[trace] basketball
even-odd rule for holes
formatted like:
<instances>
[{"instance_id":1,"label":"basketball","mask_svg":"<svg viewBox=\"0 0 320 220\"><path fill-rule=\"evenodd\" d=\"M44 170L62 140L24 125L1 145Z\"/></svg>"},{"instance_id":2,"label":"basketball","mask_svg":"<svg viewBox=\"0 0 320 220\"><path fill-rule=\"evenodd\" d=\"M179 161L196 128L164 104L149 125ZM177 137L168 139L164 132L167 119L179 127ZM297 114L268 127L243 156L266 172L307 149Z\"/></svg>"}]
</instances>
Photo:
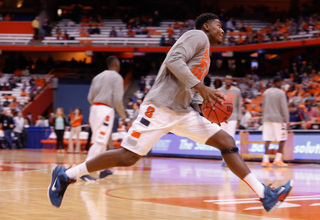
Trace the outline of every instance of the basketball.
<instances>
[{"instance_id":1,"label":"basketball","mask_svg":"<svg viewBox=\"0 0 320 220\"><path fill-rule=\"evenodd\" d=\"M217 92L222 95L226 99L222 102L225 104L221 105L216 101L213 101L214 105L214 108L212 108L212 105L209 101L205 106L205 103L202 104L201 109L203 116L210 121L210 122L219 124L226 121L231 115L233 111L233 103L232 98L225 94L221 92Z\"/></svg>"}]
</instances>

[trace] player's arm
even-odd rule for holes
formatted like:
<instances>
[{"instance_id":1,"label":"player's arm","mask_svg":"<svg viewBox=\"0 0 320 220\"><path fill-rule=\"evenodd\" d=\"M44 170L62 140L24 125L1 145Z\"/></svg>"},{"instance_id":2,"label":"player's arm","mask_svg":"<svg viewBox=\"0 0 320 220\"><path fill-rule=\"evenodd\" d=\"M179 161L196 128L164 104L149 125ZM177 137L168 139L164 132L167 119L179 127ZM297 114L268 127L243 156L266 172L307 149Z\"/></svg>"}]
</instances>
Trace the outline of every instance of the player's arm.
<instances>
[{"instance_id":1,"label":"player's arm","mask_svg":"<svg viewBox=\"0 0 320 220\"><path fill-rule=\"evenodd\" d=\"M121 76L119 74L119 77L116 77L115 81L114 79L113 90L113 101L114 107L116 110L118 114L124 123L124 119L126 118L126 115L123 103L123 97L124 93L123 84L123 80Z\"/></svg>"},{"instance_id":2,"label":"player's arm","mask_svg":"<svg viewBox=\"0 0 320 220\"><path fill-rule=\"evenodd\" d=\"M286 95L283 91L283 96L282 94L280 102L281 112L285 122L287 125L287 130L291 129L290 128L290 121L289 117L288 102L286 96Z\"/></svg>"},{"instance_id":3,"label":"player's arm","mask_svg":"<svg viewBox=\"0 0 320 220\"><path fill-rule=\"evenodd\" d=\"M241 117L241 107L242 103L241 98L241 93L240 88L237 93L236 98L237 103L236 103L238 108L237 109L238 113L237 111L237 129L239 129Z\"/></svg>"},{"instance_id":4,"label":"player's arm","mask_svg":"<svg viewBox=\"0 0 320 220\"><path fill-rule=\"evenodd\" d=\"M206 86L201 82L199 83L193 87L192 88L199 92L202 97L204 101L204 103L210 102L212 104L212 108L214 105L214 100L221 104L221 105L223 104L223 100L224 98L221 94L217 93L217 90Z\"/></svg>"},{"instance_id":5,"label":"player's arm","mask_svg":"<svg viewBox=\"0 0 320 220\"><path fill-rule=\"evenodd\" d=\"M93 102L93 99L95 94L94 93L94 78L91 83L90 90L89 88L88 98L87 96L88 101L92 106Z\"/></svg>"},{"instance_id":6,"label":"player's arm","mask_svg":"<svg viewBox=\"0 0 320 220\"><path fill-rule=\"evenodd\" d=\"M217 94L213 88L207 87L198 79L193 74L189 68L187 62L192 59L195 55L201 51L205 51L207 44L207 37L204 33L198 32L194 32L185 38L184 41L177 42L172 48L169 53L165 61L164 62L166 66L185 86L189 88L193 88L199 92L205 102L210 101L216 100L222 104L220 98L224 98L221 95Z\"/></svg>"}]
</instances>

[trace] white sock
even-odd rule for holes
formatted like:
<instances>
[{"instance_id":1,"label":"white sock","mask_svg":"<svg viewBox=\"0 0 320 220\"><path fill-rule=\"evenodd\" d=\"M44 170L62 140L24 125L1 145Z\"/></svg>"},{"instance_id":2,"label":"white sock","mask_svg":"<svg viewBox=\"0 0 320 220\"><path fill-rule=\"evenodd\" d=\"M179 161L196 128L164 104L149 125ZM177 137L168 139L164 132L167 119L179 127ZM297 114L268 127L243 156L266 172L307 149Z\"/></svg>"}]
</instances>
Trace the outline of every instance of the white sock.
<instances>
[{"instance_id":1,"label":"white sock","mask_svg":"<svg viewBox=\"0 0 320 220\"><path fill-rule=\"evenodd\" d=\"M101 143L96 142L96 143L93 144L90 148L88 152L88 154L86 160L87 161L95 157L106 150L106 145Z\"/></svg>"},{"instance_id":2,"label":"white sock","mask_svg":"<svg viewBox=\"0 0 320 220\"><path fill-rule=\"evenodd\" d=\"M263 162L267 162L265 163L269 162L269 155L268 154L264 154L263 157Z\"/></svg>"},{"instance_id":3,"label":"white sock","mask_svg":"<svg viewBox=\"0 0 320 220\"><path fill-rule=\"evenodd\" d=\"M88 174L87 165L86 167L86 162L84 162L76 166L66 170L66 172L65 172L68 177L72 179L76 179L76 178L81 176L85 174Z\"/></svg>"},{"instance_id":4,"label":"white sock","mask_svg":"<svg viewBox=\"0 0 320 220\"><path fill-rule=\"evenodd\" d=\"M281 161L282 159L282 153L276 153L275 161Z\"/></svg>"},{"instance_id":5,"label":"white sock","mask_svg":"<svg viewBox=\"0 0 320 220\"><path fill-rule=\"evenodd\" d=\"M253 173L249 173L243 180L258 196L260 198L264 198L264 191L265 189L261 182L255 177Z\"/></svg>"}]
</instances>

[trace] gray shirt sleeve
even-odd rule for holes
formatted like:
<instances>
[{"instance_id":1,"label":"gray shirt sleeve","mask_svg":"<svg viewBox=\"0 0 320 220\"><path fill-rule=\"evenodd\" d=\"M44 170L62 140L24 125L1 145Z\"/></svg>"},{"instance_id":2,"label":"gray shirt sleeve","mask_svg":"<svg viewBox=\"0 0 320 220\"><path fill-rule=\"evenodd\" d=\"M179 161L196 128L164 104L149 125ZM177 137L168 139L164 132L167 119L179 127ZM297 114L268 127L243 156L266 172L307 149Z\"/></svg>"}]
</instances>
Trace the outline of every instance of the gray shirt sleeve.
<instances>
[{"instance_id":1,"label":"gray shirt sleeve","mask_svg":"<svg viewBox=\"0 0 320 220\"><path fill-rule=\"evenodd\" d=\"M242 105L241 93L239 89L236 95L236 100L237 104L236 102L237 108L237 120L240 121L241 119L241 103Z\"/></svg>"},{"instance_id":2,"label":"gray shirt sleeve","mask_svg":"<svg viewBox=\"0 0 320 220\"><path fill-rule=\"evenodd\" d=\"M123 103L123 97L124 93L123 84L123 80L121 76L119 75L120 76L116 78L113 85L113 100L114 108L115 108L117 112L121 119L122 118L126 118L126 115Z\"/></svg>"},{"instance_id":3,"label":"gray shirt sleeve","mask_svg":"<svg viewBox=\"0 0 320 220\"><path fill-rule=\"evenodd\" d=\"M165 61L165 65L187 88L191 88L200 83L200 80L196 77L194 75L191 71L187 64L189 60L193 58L195 54L206 48L207 36L203 33L193 34L186 37L184 41L179 43L170 51L170 55L168 55Z\"/></svg>"},{"instance_id":4,"label":"gray shirt sleeve","mask_svg":"<svg viewBox=\"0 0 320 220\"><path fill-rule=\"evenodd\" d=\"M289 112L288 108L287 99L285 94L283 91L283 94L281 98L281 109L282 115L284 118L286 123L289 123Z\"/></svg>"},{"instance_id":5,"label":"gray shirt sleeve","mask_svg":"<svg viewBox=\"0 0 320 220\"><path fill-rule=\"evenodd\" d=\"M88 98L87 96L88 101L92 106L93 103L93 99L95 95L94 94L93 84L94 78L91 83L90 90L89 88Z\"/></svg>"}]
</instances>

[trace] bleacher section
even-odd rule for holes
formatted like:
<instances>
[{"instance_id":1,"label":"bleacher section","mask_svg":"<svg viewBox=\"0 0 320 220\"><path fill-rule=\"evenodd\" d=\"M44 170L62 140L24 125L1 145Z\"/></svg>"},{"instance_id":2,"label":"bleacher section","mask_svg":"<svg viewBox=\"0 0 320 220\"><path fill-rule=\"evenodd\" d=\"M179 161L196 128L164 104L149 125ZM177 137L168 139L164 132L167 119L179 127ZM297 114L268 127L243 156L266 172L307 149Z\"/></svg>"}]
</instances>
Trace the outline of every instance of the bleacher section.
<instances>
[{"instance_id":1,"label":"bleacher section","mask_svg":"<svg viewBox=\"0 0 320 220\"><path fill-rule=\"evenodd\" d=\"M121 19L117 19L103 20L103 22L97 24L76 24L67 19L62 19L52 30L52 36L47 36L43 38L41 44L44 45L71 45L75 46L78 45L82 46L85 45L108 46L159 46L161 36L164 36L167 40L168 36L167 30L170 24L173 28L176 21L163 21L160 26L157 27L147 26L148 34L142 35L138 34L133 37L127 37L127 29L126 24L121 21ZM10 33L2 32L0 35L0 45L30 45L34 35L30 33ZM308 32L300 32L299 34L287 36L287 39L291 41L316 38L320 36L320 31L310 31ZM272 23L259 20L235 20L236 24L242 21L245 25L250 24L252 30L260 32L259 31ZM93 28L98 25L101 34L92 34L91 36L81 37L79 30L81 28L89 29L89 25ZM240 35L245 36L247 32L240 32L236 30L232 32L227 31L224 40L224 45L227 45L228 39L232 36L237 41ZM117 32L121 27L124 35L123 37L115 37L113 38L109 37L112 27L115 27ZM180 35L180 30L174 30L174 38L177 39ZM65 30L71 39L63 39L63 35ZM56 31L58 27L61 29L61 36L57 37ZM267 35L264 35L264 42L267 42L271 40ZM282 35L279 39L285 40Z\"/></svg>"},{"instance_id":2,"label":"bleacher section","mask_svg":"<svg viewBox=\"0 0 320 220\"><path fill-rule=\"evenodd\" d=\"M20 76L21 82L18 83L16 82L17 87L9 91L10 90L5 90L7 91L0 90L0 106L3 106L4 101L8 100L11 103L15 98L18 103L23 105L24 107L30 100L29 91L31 87L30 88L29 82L31 78L29 77L31 76ZM0 81L1 85L6 82L6 84L9 80L9 78L15 76L12 74L6 74L8 73L2 75L4 76L0 78ZM26 82L27 86L26 86L25 90L27 94L26 96L21 96L21 92L23 87L23 83ZM43 75L34 74L33 76L36 78L39 77L43 77ZM3 107L3 109L5 109L9 112L11 111L10 107Z\"/></svg>"},{"instance_id":3,"label":"bleacher section","mask_svg":"<svg viewBox=\"0 0 320 220\"><path fill-rule=\"evenodd\" d=\"M0 33L0 44L3 45L16 45L20 44L24 45L28 45L33 38L33 34L6 34Z\"/></svg>"}]
</instances>

